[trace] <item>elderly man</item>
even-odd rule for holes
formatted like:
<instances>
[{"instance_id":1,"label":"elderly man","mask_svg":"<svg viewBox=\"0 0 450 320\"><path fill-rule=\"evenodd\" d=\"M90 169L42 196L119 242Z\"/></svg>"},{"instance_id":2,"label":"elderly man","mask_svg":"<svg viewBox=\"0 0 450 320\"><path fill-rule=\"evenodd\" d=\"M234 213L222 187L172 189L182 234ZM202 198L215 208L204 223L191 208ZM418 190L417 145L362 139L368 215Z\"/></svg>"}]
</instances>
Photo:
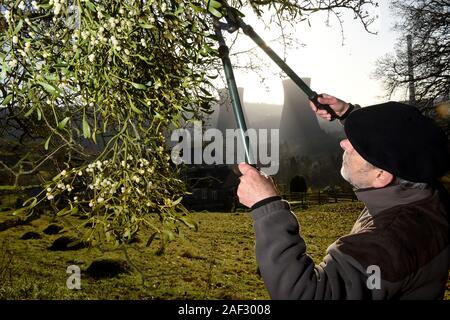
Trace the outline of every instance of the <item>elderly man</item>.
<instances>
[{"instance_id":1,"label":"elderly man","mask_svg":"<svg viewBox=\"0 0 450 320\"><path fill-rule=\"evenodd\" d=\"M256 258L263 280L272 299L443 299L449 268L449 252L448 195L443 188L436 188L437 179L447 172L449 163L446 137L433 121L423 116L414 107L394 102L362 108L356 107L332 96L323 95L318 102L330 105L344 125L347 138L340 143L344 151L341 174L354 187L358 199L366 205L349 234L340 238L329 247L323 261L317 266L306 253L306 245L299 232L299 225L287 202L281 199L271 179L247 164L239 164L241 175L238 193L240 203L252 209L256 242ZM312 111L324 119L332 119L326 110L319 110L311 104Z\"/></svg>"}]
</instances>

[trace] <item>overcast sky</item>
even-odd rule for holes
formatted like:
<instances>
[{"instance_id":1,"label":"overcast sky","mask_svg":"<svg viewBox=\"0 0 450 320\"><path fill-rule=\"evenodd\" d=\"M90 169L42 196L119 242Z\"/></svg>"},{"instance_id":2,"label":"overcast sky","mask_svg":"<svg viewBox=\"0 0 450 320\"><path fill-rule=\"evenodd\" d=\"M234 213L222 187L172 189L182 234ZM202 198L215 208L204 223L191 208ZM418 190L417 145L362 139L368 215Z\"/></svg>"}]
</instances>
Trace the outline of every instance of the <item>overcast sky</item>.
<instances>
[{"instance_id":1,"label":"overcast sky","mask_svg":"<svg viewBox=\"0 0 450 320\"><path fill-rule=\"evenodd\" d=\"M392 29L395 18L391 12L388 0L380 0L380 7L372 11L379 16L378 20L371 25L371 30L376 31L377 35L367 33L360 22L354 19L350 14L344 15L344 45L339 25L336 20L330 19L330 27L325 24L326 14L317 13L311 20L311 27L306 23L298 24L295 31L298 38L305 46L287 52L287 63L300 77L311 77L311 88L319 93L323 92L331 94L353 103L358 103L364 106L385 101L383 88L381 83L371 77L375 68L377 59L394 50L394 45L398 36ZM236 71L236 77L237 85L245 88L244 100L251 102L261 102L283 104L281 81L275 76L271 76L267 84L272 90L268 93L265 87L259 83L260 77L254 74ZM276 33L272 30L266 30L252 18L249 12L244 12L248 15L243 20L248 24L252 25L257 33L266 41L273 39ZM253 47L254 43L250 38L241 34L238 39L238 45L232 48L233 51ZM275 64L271 63L267 74L276 73L280 70ZM282 55L282 45L269 44L278 54ZM406 93L402 93L392 99L402 99L406 97ZM263 57L269 58L262 53Z\"/></svg>"}]
</instances>

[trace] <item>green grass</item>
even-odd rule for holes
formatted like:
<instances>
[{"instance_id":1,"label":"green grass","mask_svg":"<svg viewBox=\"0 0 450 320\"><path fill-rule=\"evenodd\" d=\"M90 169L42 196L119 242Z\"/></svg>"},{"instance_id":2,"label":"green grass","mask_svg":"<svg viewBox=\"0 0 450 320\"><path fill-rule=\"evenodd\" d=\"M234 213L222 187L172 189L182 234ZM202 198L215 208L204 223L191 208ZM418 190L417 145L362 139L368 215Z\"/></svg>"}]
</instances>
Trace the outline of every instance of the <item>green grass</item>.
<instances>
[{"instance_id":1,"label":"green grass","mask_svg":"<svg viewBox=\"0 0 450 320\"><path fill-rule=\"evenodd\" d=\"M47 215L28 224L0 232L0 299L269 299L262 280L257 274L254 253L254 237L250 213L240 212L236 214L218 213L194 213L193 217L199 224L200 228L198 232L183 228L184 239L179 239L169 244L164 255L156 255L159 243L155 240L150 247L145 247L146 238L143 234L141 241L130 245L128 253L132 261L145 277L144 285L140 274L137 270L111 279L96 280L88 278L84 272L93 260L104 258L117 258L124 259L124 253L120 250L89 248L76 251L56 252L47 250L53 240L61 235L44 235L41 231L53 221ZM301 226L301 232L308 246L308 252L317 263L321 261L328 246L339 237L349 232L362 206L359 202L335 204L313 207L307 210L296 210ZM69 290L66 286L67 277L66 268L74 264L80 266L82 271L81 290ZM21 235L28 231L39 231L43 238L38 240L20 240ZM5 261L5 250L9 251L13 261L7 267L2 269L2 261ZM0 214L7 215L7 211Z\"/></svg>"}]
</instances>

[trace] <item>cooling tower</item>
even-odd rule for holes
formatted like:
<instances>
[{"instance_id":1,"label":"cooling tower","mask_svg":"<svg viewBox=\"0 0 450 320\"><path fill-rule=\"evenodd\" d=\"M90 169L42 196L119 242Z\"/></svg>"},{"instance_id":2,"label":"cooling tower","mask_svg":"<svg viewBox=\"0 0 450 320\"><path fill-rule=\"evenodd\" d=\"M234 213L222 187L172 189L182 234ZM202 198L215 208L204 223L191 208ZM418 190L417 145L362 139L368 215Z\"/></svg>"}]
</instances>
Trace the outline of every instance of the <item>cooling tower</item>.
<instances>
[{"instance_id":1,"label":"cooling tower","mask_svg":"<svg viewBox=\"0 0 450 320\"><path fill-rule=\"evenodd\" d=\"M217 120L216 125L211 126L218 129L225 135L226 129L236 129L237 127L233 110L230 97L227 89L221 89L219 92L219 101L216 106L215 112L217 112ZM238 88L239 95L241 104L244 109L245 114L245 110L243 100L244 90L243 88ZM246 122L248 122L247 119L246 115Z\"/></svg>"},{"instance_id":2,"label":"cooling tower","mask_svg":"<svg viewBox=\"0 0 450 320\"><path fill-rule=\"evenodd\" d=\"M306 95L298 87L291 79L283 81L284 95L284 104L281 117L280 126L280 170L277 176L278 180L281 185L288 186L292 178L296 175L302 176L307 178L308 184L328 184L332 181L337 181L340 163L339 159L342 152L340 151L338 134L334 133L329 134L323 129L319 123L319 119L311 109L309 105L309 101ZM303 80L306 84L310 85L310 78L304 78Z\"/></svg>"},{"instance_id":3,"label":"cooling tower","mask_svg":"<svg viewBox=\"0 0 450 320\"><path fill-rule=\"evenodd\" d=\"M320 126L318 119L309 106L309 101L306 95L298 87L291 79L283 81L284 95L284 105L281 117L280 126L280 141L281 145L289 146L289 151L293 153L292 156L299 156L306 155L313 157L327 151L336 146L336 138L327 134ZM310 78L304 78L303 81L310 86Z\"/></svg>"}]
</instances>

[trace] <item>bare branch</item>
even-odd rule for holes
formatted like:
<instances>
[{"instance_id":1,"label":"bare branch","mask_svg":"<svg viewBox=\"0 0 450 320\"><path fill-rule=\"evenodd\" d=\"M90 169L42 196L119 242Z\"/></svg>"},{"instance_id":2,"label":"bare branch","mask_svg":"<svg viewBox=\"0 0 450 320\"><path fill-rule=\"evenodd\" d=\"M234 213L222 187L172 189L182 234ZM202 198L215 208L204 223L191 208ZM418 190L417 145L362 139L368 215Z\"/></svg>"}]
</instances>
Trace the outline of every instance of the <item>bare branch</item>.
<instances>
[{"instance_id":1,"label":"bare branch","mask_svg":"<svg viewBox=\"0 0 450 320\"><path fill-rule=\"evenodd\" d=\"M450 91L450 23L450 6L448 1L420 0L406 1L394 0L393 9L397 15L401 17L401 21L397 23L395 27L404 37L397 43L395 56L388 56L379 60L375 76L383 81L387 90L391 93L398 88L407 90L409 83L409 76L407 56L407 47L405 41L407 35L412 35L413 47L414 84L416 89L416 100L429 99L434 99L448 95Z\"/></svg>"}]
</instances>

